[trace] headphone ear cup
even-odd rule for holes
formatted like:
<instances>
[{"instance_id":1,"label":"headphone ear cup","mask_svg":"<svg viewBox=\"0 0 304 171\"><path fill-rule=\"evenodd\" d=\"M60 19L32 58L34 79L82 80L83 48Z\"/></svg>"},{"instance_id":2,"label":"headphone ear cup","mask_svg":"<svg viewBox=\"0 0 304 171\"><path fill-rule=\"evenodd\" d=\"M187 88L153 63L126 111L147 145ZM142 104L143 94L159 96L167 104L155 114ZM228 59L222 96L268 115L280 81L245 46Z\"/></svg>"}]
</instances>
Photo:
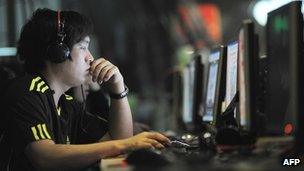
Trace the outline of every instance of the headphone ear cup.
<instances>
[{"instance_id":1,"label":"headphone ear cup","mask_svg":"<svg viewBox=\"0 0 304 171\"><path fill-rule=\"evenodd\" d=\"M59 63L63 62L68 59L70 59L70 51L68 47L63 43L55 43L51 45L47 48L47 57L51 62L55 63Z\"/></svg>"}]
</instances>

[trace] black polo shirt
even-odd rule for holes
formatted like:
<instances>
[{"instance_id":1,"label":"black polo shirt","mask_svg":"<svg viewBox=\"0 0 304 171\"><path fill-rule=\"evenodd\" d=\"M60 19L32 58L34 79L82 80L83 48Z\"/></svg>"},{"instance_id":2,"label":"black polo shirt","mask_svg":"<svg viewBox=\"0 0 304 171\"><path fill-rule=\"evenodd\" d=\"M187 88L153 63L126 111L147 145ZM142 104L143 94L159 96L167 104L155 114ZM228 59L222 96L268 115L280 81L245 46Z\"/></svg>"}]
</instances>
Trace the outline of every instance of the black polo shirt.
<instances>
[{"instance_id":1,"label":"black polo shirt","mask_svg":"<svg viewBox=\"0 0 304 171\"><path fill-rule=\"evenodd\" d=\"M4 100L5 107L1 122L4 126L4 134L1 138L1 169L6 166L5 170L35 170L24 153L25 147L32 142L47 139L53 140L57 144L77 144L94 142L101 138L108 130L107 118L97 117L85 111L83 105L80 103L75 101L72 96L65 94L62 95L59 100L58 107L54 104L53 95L53 91L42 76L25 75L24 77L18 78L15 79L6 92Z\"/></svg>"}]
</instances>

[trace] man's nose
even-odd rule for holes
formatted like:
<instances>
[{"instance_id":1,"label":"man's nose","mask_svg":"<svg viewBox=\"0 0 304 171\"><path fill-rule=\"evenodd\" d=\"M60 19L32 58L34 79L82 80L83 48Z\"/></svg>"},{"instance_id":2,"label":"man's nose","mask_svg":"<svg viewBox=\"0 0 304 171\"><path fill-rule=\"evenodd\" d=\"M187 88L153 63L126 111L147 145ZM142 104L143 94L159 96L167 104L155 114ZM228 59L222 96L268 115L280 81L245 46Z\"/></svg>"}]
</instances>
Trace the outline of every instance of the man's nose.
<instances>
[{"instance_id":1,"label":"man's nose","mask_svg":"<svg viewBox=\"0 0 304 171\"><path fill-rule=\"evenodd\" d=\"M86 61L90 63L94 60L94 58L90 52L89 50L88 53L86 57Z\"/></svg>"}]
</instances>

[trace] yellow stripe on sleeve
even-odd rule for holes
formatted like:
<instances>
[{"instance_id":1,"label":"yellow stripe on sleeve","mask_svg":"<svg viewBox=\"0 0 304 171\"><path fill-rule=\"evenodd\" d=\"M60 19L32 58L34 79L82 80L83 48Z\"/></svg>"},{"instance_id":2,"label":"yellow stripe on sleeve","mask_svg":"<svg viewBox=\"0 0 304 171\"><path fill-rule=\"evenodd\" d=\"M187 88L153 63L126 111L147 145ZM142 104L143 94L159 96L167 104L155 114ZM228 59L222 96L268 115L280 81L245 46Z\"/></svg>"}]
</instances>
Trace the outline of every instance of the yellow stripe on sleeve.
<instances>
[{"instance_id":1,"label":"yellow stripe on sleeve","mask_svg":"<svg viewBox=\"0 0 304 171\"><path fill-rule=\"evenodd\" d=\"M35 139L35 140L39 140L40 139L37 134L37 131L35 127L31 127L32 132Z\"/></svg>"},{"instance_id":2,"label":"yellow stripe on sleeve","mask_svg":"<svg viewBox=\"0 0 304 171\"><path fill-rule=\"evenodd\" d=\"M43 93L48 89L50 88L47 86L46 86L42 88L41 91Z\"/></svg>"},{"instance_id":3,"label":"yellow stripe on sleeve","mask_svg":"<svg viewBox=\"0 0 304 171\"><path fill-rule=\"evenodd\" d=\"M37 91L39 92L41 89L41 85L42 87L45 83L46 82L42 81L37 85Z\"/></svg>"},{"instance_id":4,"label":"yellow stripe on sleeve","mask_svg":"<svg viewBox=\"0 0 304 171\"><path fill-rule=\"evenodd\" d=\"M69 95L65 94L66 100L73 100L73 97Z\"/></svg>"},{"instance_id":5,"label":"yellow stripe on sleeve","mask_svg":"<svg viewBox=\"0 0 304 171\"><path fill-rule=\"evenodd\" d=\"M41 124L38 124L37 126L39 131L40 137L43 139L45 139L45 137L42 130Z\"/></svg>"},{"instance_id":6,"label":"yellow stripe on sleeve","mask_svg":"<svg viewBox=\"0 0 304 171\"><path fill-rule=\"evenodd\" d=\"M36 82L40 80L41 79L38 75L38 77L34 78L31 83L30 88L29 90L32 91L34 89Z\"/></svg>"},{"instance_id":7,"label":"yellow stripe on sleeve","mask_svg":"<svg viewBox=\"0 0 304 171\"><path fill-rule=\"evenodd\" d=\"M46 128L46 125L44 124L43 123L42 127L45 134L48 139L52 139L51 138Z\"/></svg>"}]
</instances>

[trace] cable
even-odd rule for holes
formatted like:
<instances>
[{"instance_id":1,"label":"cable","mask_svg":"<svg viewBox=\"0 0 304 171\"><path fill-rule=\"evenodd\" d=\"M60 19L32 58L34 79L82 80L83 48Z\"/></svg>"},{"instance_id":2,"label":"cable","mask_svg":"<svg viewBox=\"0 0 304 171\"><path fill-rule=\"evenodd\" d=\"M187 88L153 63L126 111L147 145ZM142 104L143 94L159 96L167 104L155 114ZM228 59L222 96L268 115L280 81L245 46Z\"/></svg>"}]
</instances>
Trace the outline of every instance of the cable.
<instances>
[{"instance_id":1,"label":"cable","mask_svg":"<svg viewBox=\"0 0 304 171\"><path fill-rule=\"evenodd\" d=\"M95 138L94 136L92 137L90 132L89 130L88 132L84 126L84 119L86 115L88 117L92 117L95 118L91 121L87 121L89 122L85 124L87 126L89 126L91 122L99 121L104 123L108 123L108 121L101 117L95 114L91 114L90 112L87 112L87 101L83 86L81 83L81 91L83 103L82 113L83 113L80 119L80 129L90 137L93 138Z\"/></svg>"},{"instance_id":2,"label":"cable","mask_svg":"<svg viewBox=\"0 0 304 171\"><path fill-rule=\"evenodd\" d=\"M83 132L88 133L83 127L83 120L85 116L86 112L86 106L87 108L86 102L86 98L84 93L83 84L81 84L81 91L82 97L83 103L82 101L83 105L82 110L83 108L82 112L82 116L80 118L80 127Z\"/></svg>"}]
</instances>

